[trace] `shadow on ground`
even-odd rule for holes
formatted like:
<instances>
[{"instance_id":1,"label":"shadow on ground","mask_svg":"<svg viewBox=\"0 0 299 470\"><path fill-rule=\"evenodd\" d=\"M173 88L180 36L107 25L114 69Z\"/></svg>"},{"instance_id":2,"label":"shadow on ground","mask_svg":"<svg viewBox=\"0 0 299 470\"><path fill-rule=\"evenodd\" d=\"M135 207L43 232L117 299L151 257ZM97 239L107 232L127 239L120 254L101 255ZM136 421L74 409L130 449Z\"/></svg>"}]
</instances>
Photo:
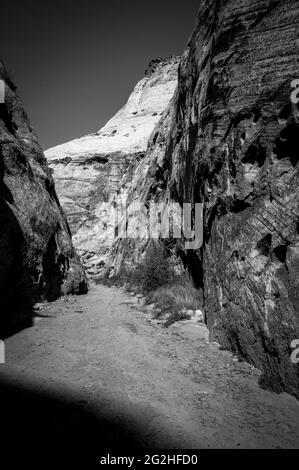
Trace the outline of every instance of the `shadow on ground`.
<instances>
[{"instance_id":1,"label":"shadow on ground","mask_svg":"<svg viewBox=\"0 0 299 470\"><path fill-rule=\"evenodd\" d=\"M150 447L139 438L145 432L143 424L138 430L138 425L132 426L129 417L123 418L122 409L114 410L114 414L107 417L104 405L102 409L89 401L83 395L70 392L69 396L58 389L43 390L38 383L27 382L0 376L1 430L0 461L5 457L11 464L15 460L23 462L31 462L42 457L42 462L47 463L53 460L57 462L62 460L73 461L96 462L108 452L124 450L127 456L129 449L144 449Z\"/></svg>"}]
</instances>

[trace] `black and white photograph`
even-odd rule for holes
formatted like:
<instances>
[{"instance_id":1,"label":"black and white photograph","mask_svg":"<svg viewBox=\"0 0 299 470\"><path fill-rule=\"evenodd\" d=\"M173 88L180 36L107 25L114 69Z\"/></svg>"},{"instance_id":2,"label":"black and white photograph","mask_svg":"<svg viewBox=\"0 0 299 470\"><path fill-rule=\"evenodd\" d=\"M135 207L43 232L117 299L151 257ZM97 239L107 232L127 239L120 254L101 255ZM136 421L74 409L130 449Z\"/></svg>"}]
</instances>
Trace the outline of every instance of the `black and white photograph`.
<instances>
[{"instance_id":1,"label":"black and white photograph","mask_svg":"<svg viewBox=\"0 0 299 470\"><path fill-rule=\"evenodd\" d=\"M75 463L87 469L102 466L128 468L170 465L203 468L210 464L256 465L262 456L287 468L299 444L299 0L59 0L1 2L0 21L0 466L7 469L20 464L72 468Z\"/></svg>"}]
</instances>

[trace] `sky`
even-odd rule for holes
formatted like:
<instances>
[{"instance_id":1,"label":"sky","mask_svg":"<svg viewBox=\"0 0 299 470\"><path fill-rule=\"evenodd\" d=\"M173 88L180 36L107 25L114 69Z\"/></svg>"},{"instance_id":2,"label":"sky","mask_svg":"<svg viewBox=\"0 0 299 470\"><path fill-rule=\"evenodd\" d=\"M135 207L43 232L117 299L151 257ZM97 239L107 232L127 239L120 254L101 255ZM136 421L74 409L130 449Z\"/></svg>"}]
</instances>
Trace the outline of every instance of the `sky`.
<instances>
[{"instance_id":1,"label":"sky","mask_svg":"<svg viewBox=\"0 0 299 470\"><path fill-rule=\"evenodd\" d=\"M181 55L194 27L199 1L195 0L88 0L81 1L58 0L15 0L2 2L0 13L1 22L0 35L0 54L13 78L24 106L44 150L77 137L99 130L125 103L138 80L142 78L145 69L150 60L157 57L168 57L172 55Z\"/></svg>"}]
</instances>

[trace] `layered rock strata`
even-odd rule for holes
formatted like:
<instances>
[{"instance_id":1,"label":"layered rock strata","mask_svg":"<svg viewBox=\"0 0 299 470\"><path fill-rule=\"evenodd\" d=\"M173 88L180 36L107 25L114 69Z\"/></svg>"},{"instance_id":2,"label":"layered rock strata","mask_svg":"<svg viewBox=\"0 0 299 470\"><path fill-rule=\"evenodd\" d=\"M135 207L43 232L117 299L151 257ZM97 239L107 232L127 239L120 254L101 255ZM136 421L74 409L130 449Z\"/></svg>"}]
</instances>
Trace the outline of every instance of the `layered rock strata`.
<instances>
[{"instance_id":1,"label":"layered rock strata","mask_svg":"<svg viewBox=\"0 0 299 470\"><path fill-rule=\"evenodd\" d=\"M299 229L298 152L299 144L298 103L291 98L293 81L298 79L298 46L299 6L297 0L200 0L196 26L180 62L177 91L153 131L146 153L142 147L139 163L135 161L132 174L126 178L125 192L129 202L200 202L205 204L203 246L198 250L186 250L178 243L178 252L193 275L195 282L203 290L205 315L211 338L252 363L263 371L262 383L278 391L286 391L299 397L299 365L291 360L292 342L299 337ZM108 249L111 254L111 270L118 272L122 263L136 261L146 245L119 239ZM91 140L100 151L101 157L118 150L98 135L76 141L76 145ZM73 166L74 157L57 150L56 159L71 158L68 164ZM116 177L114 191L122 191L122 183ZM73 204L73 199L66 190L61 192L68 196L66 203ZM132 212L127 226L139 215ZM77 212L87 213L84 203ZM106 178L104 190L111 192ZM78 182L84 172L78 170ZM54 166L55 155L49 151ZM113 128L112 132L117 135L119 129Z\"/></svg>"},{"instance_id":2,"label":"layered rock strata","mask_svg":"<svg viewBox=\"0 0 299 470\"><path fill-rule=\"evenodd\" d=\"M179 59L174 57L169 59L156 59L151 62L145 72L145 76L139 81L125 106L101 129L97 132L47 150L45 154L52 169L58 194L69 221L75 245L87 268L89 275L98 275L107 260L113 240L113 235L106 222L106 208L104 203L116 203L126 198L127 184L131 182L137 164L144 156L150 135L173 95L177 84L177 71Z\"/></svg>"},{"instance_id":3,"label":"layered rock strata","mask_svg":"<svg viewBox=\"0 0 299 470\"><path fill-rule=\"evenodd\" d=\"M299 397L299 366L291 360L292 342L299 337L299 196L298 185L299 119L293 80L298 79L298 47L299 5L295 0L277 1L232 0L224 2L210 0L200 2L197 24L180 63L178 88L170 106L155 129L144 159L137 168L128 200L158 201L201 202L205 203L204 224L204 242L201 250L181 252L183 258L204 294L204 306L211 337L252 363L264 372L262 382L278 391L285 390ZM117 271L123 261L135 259L141 247L120 240L113 249L113 262Z\"/></svg>"},{"instance_id":4,"label":"layered rock strata","mask_svg":"<svg viewBox=\"0 0 299 470\"><path fill-rule=\"evenodd\" d=\"M56 193L52 176L45 157L12 82L3 64L0 62L0 77L3 94L0 106L0 313L0 332L2 336L9 329L17 312L28 310L36 301L45 300L51 301L63 294L87 292L87 280L82 266L73 246L67 221L61 207Z\"/></svg>"}]
</instances>

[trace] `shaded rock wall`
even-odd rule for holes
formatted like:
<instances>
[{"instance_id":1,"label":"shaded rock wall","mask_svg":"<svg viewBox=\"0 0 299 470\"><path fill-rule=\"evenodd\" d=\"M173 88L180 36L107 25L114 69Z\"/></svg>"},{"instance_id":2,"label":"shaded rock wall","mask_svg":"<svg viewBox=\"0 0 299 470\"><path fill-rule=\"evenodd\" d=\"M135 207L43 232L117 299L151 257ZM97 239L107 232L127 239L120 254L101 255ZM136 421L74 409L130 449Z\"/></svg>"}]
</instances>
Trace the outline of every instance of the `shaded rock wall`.
<instances>
[{"instance_id":1,"label":"shaded rock wall","mask_svg":"<svg viewBox=\"0 0 299 470\"><path fill-rule=\"evenodd\" d=\"M87 289L87 281L78 257L73 247L68 224L56 194L53 180L44 155L12 83L3 65L0 62L0 79L5 82L5 102L0 104L0 313L0 329L1 335L12 321L14 312L27 309L38 300L53 300L62 294L75 293L85 293Z\"/></svg>"},{"instance_id":2,"label":"shaded rock wall","mask_svg":"<svg viewBox=\"0 0 299 470\"><path fill-rule=\"evenodd\" d=\"M101 166L102 177L96 169L90 181L99 181L103 194L108 190L107 200L113 200L109 195L110 190L128 198L128 202L205 202L204 243L200 250L186 250L180 242L175 246L204 295L204 307L211 338L245 358L263 371L263 384L279 391L284 390L299 397L299 369L290 359L292 339L299 338L298 303L299 271L298 140L298 107L290 101L292 80L298 78L298 1L291 0L200 0L196 26L180 62L178 86L172 101L166 106L172 94L159 112L166 111L147 130L142 149L134 144L138 134L122 130L134 125L133 119L137 111L137 123L143 112L133 109L140 96L140 83L127 104L99 133L59 147L47 153L55 172L61 194L67 194L66 204L77 204L86 229L87 242L95 225L87 214L93 183L86 182L86 195L72 197L63 187L63 178L55 168L55 164L64 165L62 158L71 158L68 169L71 175L64 185L81 184L83 172L76 169L76 159L87 161L91 156L100 155L99 165L105 164L103 158L120 155L119 161L124 162L124 155L140 155L128 171L113 167L113 186ZM111 272L118 272L123 262L134 263L146 248L146 242L138 243L127 240L117 240L111 245L101 244L98 249L106 248ZM155 61L148 68L146 80L157 73ZM139 215L132 210L127 225L134 224ZM126 176L123 188L120 173ZM152 133L146 152L145 148L150 132ZM103 219L98 213L97 223Z\"/></svg>"},{"instance_id":3,"label":"shaded rock wall","mask_svg":"<svg viewBox=\"0 0 299 470\"><path fill-rule=\"evenodd\" d=\"M176 105L176 121L172 132L181 139L171 141L177 148L179 170L174 177L174 190L185 200L194 199L206 202L205 225L205 241L202 254L205 307L212 338L246 358L264 371L264 384L299 395L299 369L290 360L290 342L299 336L299 275L299 248L298 225L299 208L298 173L299 135L298 107L290 101L292 80L298 76L298 44L299 6L297 1L230 1L225 2L203 2L198 18L198 25L183 56Z\"/></svg>"},{"instance_id":4,"label":"shaded rock wall","mask_svg":"<svg viewBox=\"0 0 299 470\"><path fill-rule=\"evenodd\" d=\"M298 77L298 2L294 0L237 0L223 1L201 1L196 27L184 53L179 68L179 83L173 102L154 132L145 156L136 172L129 195L129 200L158 201L205 202L204 231L204 244L201 250L181 253L203 291L206 317L212 338L263 370L263 384L279 391L285 390L299 397L299 366L290 362L290 342L299 336L299 240L298 229L299 215L298 166L299 140L298 107L290 101L292 80ZM122 262L140 256L140 247L121 240L114 245L112 263L117 271Z\"/></svg>"}]
</instances>

